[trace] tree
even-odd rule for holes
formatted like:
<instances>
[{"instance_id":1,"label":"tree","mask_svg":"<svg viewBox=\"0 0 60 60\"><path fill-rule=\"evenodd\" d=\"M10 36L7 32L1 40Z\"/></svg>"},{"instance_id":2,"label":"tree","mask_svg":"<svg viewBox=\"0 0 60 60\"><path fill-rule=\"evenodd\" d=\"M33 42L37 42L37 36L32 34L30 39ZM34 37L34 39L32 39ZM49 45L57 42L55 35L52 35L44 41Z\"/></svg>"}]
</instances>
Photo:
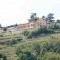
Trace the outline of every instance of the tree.
<instances>
[{"instance_id":1,"label":"tree","mask_svg":"<svg viewBox=\"0 0 60 60\"><path fill-rule=\"evenodd\" d=\"M55 22L60 23L60 20L59 19Z\"/></svg>"},{"instance_id":2,"label":"tree","mask_svg":"<svg viewBox=\"0 0 60 60\"><path fill-rule=\"evenodd\" d=\"M2 28L1 24L0 23L0 28Z\"/></svg>"},{"instance_id":3,"label":"tree","mask_svg":"<svg viewBox=\"0 0 60 60\"><path fill-rule=\"evenodd\" d=\"M30 19L27 20L30 22L34 20L35 20L36 16L36 13L31 13Z\"/></svg>"},{"instance_id":4,"label":"tree","mask_svg":"<svg viewBox=\"0 0 60 60\"><path fill-rule=\"evenodd\" d=\"M7 31L7 28L5 27L4 26L3 31Z\"/></svg>"},{"instance_id":5,"label":"tree","mask_svg":"<svg viewBox=\"0 0 60 60\"><path fill-rule=\"evenodd\" d=\"M42 19L45 20L45 16L42 16Z\"/></svg>"},{"instance_id":6,"label":"tree","mask_svg":"<svg viewBox=\"0 0 60 60\"><path fill-rule=\"evenodd\" d=\"M23 31L23 35L26 36L28 36L29 32L30 31Z\"/></svg>"},{"instance_id":7,"label":"tree","mask_svg":"<svg viewBox=\"0 0 60 60\"><path fill-rule=\"evenodd\" d=\"M54 18L54 14L53 13L49 13L46 18L45 20L50 23L51 22L52 22Z\"/></svg>"}]
</instances>

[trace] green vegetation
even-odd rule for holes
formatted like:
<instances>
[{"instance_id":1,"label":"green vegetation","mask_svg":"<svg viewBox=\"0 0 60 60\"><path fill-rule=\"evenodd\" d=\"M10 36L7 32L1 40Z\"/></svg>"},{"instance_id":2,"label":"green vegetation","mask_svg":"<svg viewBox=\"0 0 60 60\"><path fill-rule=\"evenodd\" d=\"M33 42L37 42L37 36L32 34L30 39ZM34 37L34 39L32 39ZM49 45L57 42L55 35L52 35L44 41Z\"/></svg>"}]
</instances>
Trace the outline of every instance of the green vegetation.
<instances>
[{"instance_id":1,"label":"green vegetation","mask_svg":"<svg viewBox=\"0 0 60 60\"><path fill-rule=\"evenodd\" d=\"M50 28L55 30L60 28L56 23L55 24L50 27Z\"/></svg>"},{"instance_id":2,"label":"green vegetation","mask_svg":"<svg viewBox=\"0 0 60 60\"><path fill-rule=\"evenodd\" d=\"M19 51L18 58L19 56L20 60L24 58L25 59L29 60L26 54L25 55L26 51L30 51L28 53L29 55L31 54L36 57L33 58L40 60L52 60L50 59L55 60L60 60L60 38L58 39L52 36L50 36L50 39L44 40L31 41L27 43L21 44L19 48L18 47ZM56 41L56 39L57 39L57 40ZM57 55L57 56L56 57L56 55ZM23 56L23 57L22 58L22 56ZM32 58L32 60L33 60L33 59ZM17 50L17 51L18 51L18 50ZM30 52L30 54L29 53Z\"/></svg>"},{"instance_id":3,"label":"green vegetation","mask_svg":"<svg viewBox=\"0 0 60 60\"><path fill-rule=\"evenodd\" d=\"M0 53L0 58L4 59L2 60L7 60L7 57L5 55L1 54Z\"/></svg>"},{"instance_id":4,"label":"green vegetation","mask_svg":"<svg viewBox=\"0 0 60 60\"><path fill-rule=\"evenodd\" d=\"M21 33L25 36L28 36L29 32L30 31L24 31Z\"/></svg>"},{"instance_id":5,"label":"green vegetation","mask_svg":"<svg viewBox=\"0 0 60 60\"><path fill-rule=\"evenodd\" d=\"M42 27L38 29L33 31L28 34L27 38L31 38L36 37L42 34L50 34L55 32L51 29L46 28L48 27Z\"/></svg>"},{"instance_id":6,"label":"green vegetation","mask_svg":"<svg viewBox=\"0 0 60 60\"><path fill-rule=\"evenodd\" d=\"M16 34L6 33L0 34L0 53L5 57L4 60L6 58L8 60L60 60L60 29L56 28L56 26L55 24L53 29L52 27L46 28L48 27L43 27L36 29L25 31L24 31L21 33Z\"/></svg>"}]
</instances>

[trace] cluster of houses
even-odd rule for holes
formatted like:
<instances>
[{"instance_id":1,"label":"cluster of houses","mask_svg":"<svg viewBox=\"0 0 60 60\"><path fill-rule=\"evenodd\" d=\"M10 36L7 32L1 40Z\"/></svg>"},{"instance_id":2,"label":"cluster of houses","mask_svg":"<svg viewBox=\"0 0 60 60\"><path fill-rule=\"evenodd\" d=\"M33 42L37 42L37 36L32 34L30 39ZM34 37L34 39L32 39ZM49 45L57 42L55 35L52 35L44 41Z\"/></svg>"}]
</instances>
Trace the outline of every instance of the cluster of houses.
<instances>
[{"instance_id":1,"label":"cluster of houses","mask_svg":"<svg viewBox=\"0 0 60 60\"><path fill-rule=\"evenodd\" d=\"M43 26L41 27L46 26L50 26L52 23L51 24L46 22L47 21L41 18L36 18L32 21L27 23L22 24L18 24L18 26L14 27L7 28L7 30L5 32L18 33L19 33L25 30L28 30L40 27ZM1 27L0 29L0 33L4 32L4 31ZM60 26L60 23L57 24Z\"/></svg>"}]
</instances>

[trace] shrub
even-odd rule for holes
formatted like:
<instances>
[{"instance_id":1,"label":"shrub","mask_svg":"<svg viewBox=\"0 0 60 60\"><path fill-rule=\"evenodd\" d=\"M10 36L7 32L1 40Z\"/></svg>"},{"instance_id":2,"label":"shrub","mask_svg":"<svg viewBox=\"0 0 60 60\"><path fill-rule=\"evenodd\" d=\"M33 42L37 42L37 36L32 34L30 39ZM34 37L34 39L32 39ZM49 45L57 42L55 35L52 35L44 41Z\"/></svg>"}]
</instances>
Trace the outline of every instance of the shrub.
<instances>
[{"instance_id":1,"label":"shrub","mask_svg":"<svg viewBox=\"0 0 60 60\"><path fill-rule=\"evenodd\" d=\"M55 32L51 29L46 28L48 27L42 27L38 29L33 31L32 32L28 34L27 38L29 39L30 38L36 37L42 34L48 34L53 33Z\"/></svg>"},{"instance_id":2,"label":"shrub","mask_svg":"<svg viewBox=\"0 0 60 60\"><path fill-rule=\"evenodd\" d=\"M19 57L18 60L36 60L36 58L29 50L25 49L22 50L19 46L16 51L16 53L18 56Z\"/></svg>"},{"instance_id":3,"label":"shrub","mask_svg":"<svg viewBox=\"0 0 60 60\"><path fill-rule=\"evenodd\" d=\"M45 53L42 57L39 57L39 60L60 60L60 55L56 53L50 52Z\"/></svg>"},{"instance_id":4,"label":"shrub","mask_svg":"<svg viewBox=\"0 0 60 60\"><path fill-rule=\"evenodd\" d=\"M30 31L23 31L23 35L26 36L28 36L29 32Z\"/></svg>"},{"instance_id":5,"label":"shrub","mask_svg":"<svg viewBox=\"0 0 60 60\"><path fill-rule=\"evenodd\" d=\"M34 44L33 50L34 49L36 51L36 55L39 55L41 51L41 46L38 44Z\"/></svg>"},{"instance_id":6,"label":"shrub","mask_svg":"<svg viewBox=\"0 0 60 60\"><path fill-rule=\"evenodd\" d=\"M21 52L22 54L22 51L20 47L17 47L16 49L16 53L18 56Z\"/></svg>"},{"instance_id":7,"label":"shrub","mask_svg":"<svg viewBox=\"0 0 60 60\"><path fill-rule=\"evenodd\" d=\"M2 60L7 60L7 58L4 54L0 54L0 58L4 59Z\"/></svg>"},{"instance_id":8,"label":"shrub","mask_svg":"<svg viewBox=\"0 0 60 60\"><path fill-rule=\"evenodd\" d=\"M9 43L9 45L13 45L17 43L15 39L12 39Z\"/></svg>"},{"instance_id":9,"label":"shrub","mask_svg":"<svg viewBox=\"0 0 60 60\"><path fill-rule=\"evenodd\" d=\"M0 35L0 37L3 37L3 35Z\"/></svg>"},{"instance_id":10,"label":"shrub","mask_svg":"<svg viewBox=\"0 0 60 60\"><path fill-rule=\"evenodd\" d=\"M27 57L27 55L23 53L20 53L19 56L18 60L28 60Z\"/></svg>"},{"instance_id":11,"label":"shrub","mask_svg":"<svg viewBox=\"0 0 60 60\"><path fill-rule=\"evenodd\" d=\"M56 23L49 28L53 29L59 29L60 28Z\"/></svg>"},{"instance_id":12,"label":"shrub","mask_svg":"<svg viewBox=\"0 0 60 60\"><path fill-rule=\"evenodd\" d=\"M25 53L20 53L19 55L19 59L17 60L37 60L35 56L30 53L32 52L23 52Z\"/></svg>"},{"instance_id":13,"label":"shrub","mask_svg":"<svg viewBox=\"0 0 60 60\"><path fill-rule=\"evenodd\" d=\"M33 37L32 32L28 34L27 38L29 39Z\"/></svg>"},{"instance_id":14,"label":"shrub","mask_svg":"<svg viewBox=\"0 0 60 60\"><path fill-rule=\"evenodd\" d=\"M20 37L16 39L18 40L16 41L19 41L24 40L22 39L24 38Z\"/></svg>"}]
</instances>

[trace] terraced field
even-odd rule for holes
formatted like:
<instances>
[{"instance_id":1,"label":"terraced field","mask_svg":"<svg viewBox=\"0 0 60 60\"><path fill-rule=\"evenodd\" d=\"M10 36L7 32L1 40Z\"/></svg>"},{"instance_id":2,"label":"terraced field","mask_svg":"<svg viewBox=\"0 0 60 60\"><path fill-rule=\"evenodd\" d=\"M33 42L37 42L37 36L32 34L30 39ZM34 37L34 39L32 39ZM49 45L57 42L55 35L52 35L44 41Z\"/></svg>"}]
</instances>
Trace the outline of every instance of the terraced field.
<instances>
[{"instance_id":1,"label":"terraced field","mask_svg":"<svg viewBox=\"0 0 60 60\"><path fill-rule=\"evenodd\" d=\"M57 34L53 34L49 35L50 34L42 36L36 38L24 40L24 39L20 42L11 46L9 46L5 43L11 40L11 38L18 38L22 35L20 34L8 34L10 35L3 34L1 38L0 36L0 53L5 54L7 56L7 60L17 60L18 57L17 56L15 52L17 47L24 45L27 47L29 44L32 44L36 42L38 43L46 41L54 40L55 41L59 39L60 41L60 33L55 33Z\"/></svg>"}]
</instances>

